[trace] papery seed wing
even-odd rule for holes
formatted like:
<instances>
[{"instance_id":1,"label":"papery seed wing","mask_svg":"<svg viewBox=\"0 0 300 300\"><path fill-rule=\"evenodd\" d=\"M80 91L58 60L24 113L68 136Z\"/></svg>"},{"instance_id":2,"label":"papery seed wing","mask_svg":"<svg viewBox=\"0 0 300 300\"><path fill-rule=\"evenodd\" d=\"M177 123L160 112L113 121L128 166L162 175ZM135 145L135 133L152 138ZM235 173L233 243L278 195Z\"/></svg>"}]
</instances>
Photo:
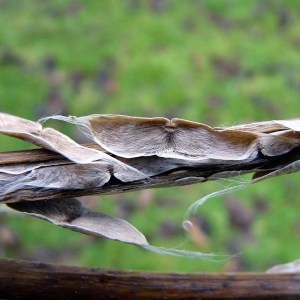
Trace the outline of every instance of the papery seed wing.
<instances>
[{"instance_id":1,"label":"papery seed wing","mask_svg":"<svg viewBox=\"0 0 300 300\"><path fill-rule=\"evenodd\" d=\"M65 135L52 128L42 128L41 124L7 114L3 113L0 113L0 133L25 140L35 145L61 154L72 161L79 163L88 163L103 158L102 152L82 146L78 144Z\"/></svg>"},{"instance_id":2,"label":"papery seed wing","mask_svg":"<svg viewBox=\"0 0 300 300\"><path fill-rule=\"evenodd\" d=\"M143 234L139 232L136 228L123 219L112 217L99 212L90 212L87 208L83 207L79 201L75 199L62 199L60 200L36 201L26 201L8 204L8 206L23 213L48 221L56 225L91 235L102 236L111 239L138 245L147 245L148 243Z\"/></svg>"}]
</instances>

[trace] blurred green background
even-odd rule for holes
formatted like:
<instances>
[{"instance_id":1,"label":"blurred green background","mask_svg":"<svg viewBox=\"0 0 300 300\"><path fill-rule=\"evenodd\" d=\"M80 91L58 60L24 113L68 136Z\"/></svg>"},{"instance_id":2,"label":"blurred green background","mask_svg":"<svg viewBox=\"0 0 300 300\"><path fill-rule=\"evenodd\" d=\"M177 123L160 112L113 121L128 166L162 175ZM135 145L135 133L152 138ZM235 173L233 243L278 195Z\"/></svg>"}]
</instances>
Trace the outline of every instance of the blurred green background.
<instances>
[{"instance_id":1,"label":"blurred green background","mask_svg":"<svg viewBox=\"0 0 300 300\"><path fill-rule=\"evenodd\" d=\"M137 0L92 1L66 0L41 1L37 0L0 0L0 111L35 120L43 116L54 114L77 115L112 113L152 117L159 116L184 118L216 126L267 120L299 117L300 65L300 1L201 0L197 1ZM2 213L0 221L0 256L66 264L107 268L189 272L252 271L263 271L274 264L287 262L299 258L300 228L297 207L299 200L299 175L294 174L263 182L241 191L211 200L202 207L196 220L197 229L192 236L186 236L181 226L186 209L196 200L227 185L226 181L100 197L87 197L82 200L91 208L125 218L143 232L151 243L158 246L228 254L228 259L218 262L212 262L154 254L133 246L75 233L29 217ZM0 151L8 151L31 148L31 144L0 136ZM58 128L81 140L76 130L55 124Z\"/></svg>"}]
</instances>

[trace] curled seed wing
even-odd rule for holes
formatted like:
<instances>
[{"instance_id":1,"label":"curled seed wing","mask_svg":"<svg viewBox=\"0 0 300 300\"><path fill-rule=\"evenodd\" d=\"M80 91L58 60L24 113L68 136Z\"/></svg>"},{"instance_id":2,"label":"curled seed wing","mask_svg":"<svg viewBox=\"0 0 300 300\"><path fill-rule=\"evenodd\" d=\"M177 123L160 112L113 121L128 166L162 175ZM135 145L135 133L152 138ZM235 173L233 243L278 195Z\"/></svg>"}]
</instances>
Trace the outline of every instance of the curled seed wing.
<instances>
[{"instance_id":1,"label":"curled seed wing","mask_svg":"<svg viewBox=\"0 0 300 300\"><path fill-rule=\"evenodd\" d=\"M133 226L123 219L117 218L98 212L92 212L81 205L80 201L70 198L72 199L66 199L43 201L39 201L29 202L25 201L8 204L9 207L21 212L47 221L59 226L67 228L72 230L92 235L101 236L111 239L138 245L149 245L143 234L140 232Z\"/></svg>"},{"instance_id":2,"label":"curled seed wing","mask_svg":"<svg viewBox=\"0 0 300 300\"><path fill-rule=\"evenodd\" d=\"M56 116L48 117L69 122L84 127L98 144L109 152L120 157L131 158L155 155L159 157L192 160L218 159L229 160L240 160L251 159L256 156L256 146L255 142L258 136L254 133L248 132L242 132L231 130L216 130L204 124L178 119L169 120L165 118L142 118L117 115L90 115L90 116L75 118Z\"/></svg>"},{"instance_id":3,"label":"curled seed wing","mask_svg":"<svg viewBox=\"0 0 300 300\"><path fill-rule=\"evenodd\" d=\"M275 120L274 122L277 124L282 125L280 126L285 126L286 128L291 129L294 131L300 132L300 119L298 118L294 118L296 119L282 120Z\"/></svg>"},{"instance_id":4,"label":"curled seed wing","mask_svg":"<svg viewBox=\"0 0 300 300\"><path fill-rule=\"evenodd\" d=\"M100 159L110 157L107 155L103 154L99 151L82 146L78 144L65 135L54 129L50 128L45 128L43 129L40 123L35 122L7 114L3 113L0 113L0 133L25 140L35 145L61 154L72 161L79 163L88 163Z\"/></svg>"},{"instance_id":5,"label":"curled seed wing","mask_svg":"<svg viewBox=\"0 0 300 300\"><path fill-rule=\"evenodd\" d=\"M71 190L101 187L111 179L111 173L110 164L103 162L97 162L99 163L83 164L68 164L56 166L50 166L30 169L31 170L21 174L13 174L0 172L0 198L4 197L6 194L20 190L30 188L37 189L52 189Z\"/></svg>"}]
</instances>

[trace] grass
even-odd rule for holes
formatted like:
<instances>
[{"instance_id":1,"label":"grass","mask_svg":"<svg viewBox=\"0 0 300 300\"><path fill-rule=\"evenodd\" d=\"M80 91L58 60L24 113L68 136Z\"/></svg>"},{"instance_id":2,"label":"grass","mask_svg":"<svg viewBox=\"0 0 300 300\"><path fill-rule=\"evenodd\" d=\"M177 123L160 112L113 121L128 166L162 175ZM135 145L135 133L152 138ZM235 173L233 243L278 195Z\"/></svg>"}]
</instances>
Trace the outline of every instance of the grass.
<instances>
[{"instance_id":1,"label":"grass","mask_svg":"<svg viewBox=\"0 0 300 300\"><path fill-rule=\"evenodd\" d=\"M228 125L256 121L297 117L299 109L300 72L299 5L298 1L163 1L39 1L35 0L11 1L0 2L0 110L34 120L42 116L58 113L81 115L96 113L114 113L143 116L156 116L179 117L214 125ZM201 249L188 239L183 247L189 249L232 254L232 247L240 250L241 270L263 270L275 263L296 259L298 254L299 226L297 216L298 175L291 175L262 183L231 195L253 214L250 240L243 240L244 232L231 226L225 197L211 200L199 212L208 224L209 248ZM5 224L16 232L20 241L18 250L5 247L5 255L56 262L110 268L170 271L218 271L229 268L231 260L215 263L158 255L115 242L91 238L46 224L28 217L4 216ZM118 215L122 201L129 207L136 207L131 211L125 216L148 236L152 244L175 248L187 239L180 227L188 205L208 193L221 188L218 182L153 191L148 204L142 205L141 194L137 193L97 198L96 208ZM0 150L5 151L27 148L31 145L0 136ZM166 222L175 226L166 237L160 233ZM265 212L255 208L257 198L268 207Z\"/></svg>"}]
</instances>

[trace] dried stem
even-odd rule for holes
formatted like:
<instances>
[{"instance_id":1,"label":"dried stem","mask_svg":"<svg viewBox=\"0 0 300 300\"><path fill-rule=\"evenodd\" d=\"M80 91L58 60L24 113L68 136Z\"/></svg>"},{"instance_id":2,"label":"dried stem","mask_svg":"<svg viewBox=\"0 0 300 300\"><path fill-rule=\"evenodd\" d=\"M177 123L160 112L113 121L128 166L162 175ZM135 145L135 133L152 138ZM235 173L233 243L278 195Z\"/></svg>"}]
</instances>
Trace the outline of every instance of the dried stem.
<instances>
[{"instance_id":1,"label":"dried stem","mask_svg":"<svg viewBox=\"0 0 300 300\"><path fill-rule=\"evenodd\" d=\"M76 189L69 190L61 189L49 189L45 188L41 189L24 189L9 193L1 199L1 203L7 203L16 202L24 200L30 201L55 199L75 197L98 194L112 194L144 189L163 187L167 187L192 184L201 181L214 180L213 176L217 174L219 179L220 174L231 177L236 175L255 172L261 173L268 172L276 169L284 163L286 165L291 162L298 160L300 155L298 147L288 153L280 156L272 157L263 156L252 161L240 164L228 165L224 168L224 165L202 165L198 167L191 167L181 168L151 177L152 178L128 182L123 182L112 177L110 181L103 186L94 188ZM68 164L74 164L59 154L43 149L36 149L30 150L11 152L0 153L0 165L11 165L18 164L56 161L60 160ZM89 144L88 146L92 148L97 148L97 145ZM61 165L57 165L57 171Z\"/></svg>"},{"instance_id":2,"label":"dried stem","mask_svg":"<svg viewBox=\"0 0 300 300\"><path fill-rule=\"evenodd\" d=\"M67 299L97 299L102 298L131 299L203 299L296 299L300 292L300 274L273 274L251 273L205 274L157 273L126 271L118 271L62 266L38 263L0 259L0 292L1 298L10 299L53 299L54 294L56 298Z\"/></svg>"}]
</instances>

